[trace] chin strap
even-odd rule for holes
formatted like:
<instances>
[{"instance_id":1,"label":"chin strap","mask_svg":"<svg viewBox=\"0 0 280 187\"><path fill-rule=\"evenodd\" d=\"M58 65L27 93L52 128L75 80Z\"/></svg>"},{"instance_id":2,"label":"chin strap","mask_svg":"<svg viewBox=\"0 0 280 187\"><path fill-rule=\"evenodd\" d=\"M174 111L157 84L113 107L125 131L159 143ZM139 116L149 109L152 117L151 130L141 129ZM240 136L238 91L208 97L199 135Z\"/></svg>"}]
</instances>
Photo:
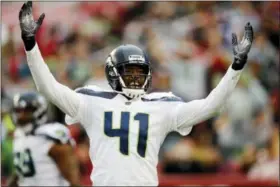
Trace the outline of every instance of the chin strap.
<instances>
[{"instance_id":1,"label":"chin strap","mask_svg":"<svg viewBox=\"0 0 280 187\"><path fill-rule=\"evenodd\" d=\"M122 91L123 89L122 93L133 100L137 100L138 99L147 93L143 90L145 89L131 89L123 88Z\"/></svg>"},{"instance_id":2,"label":"chin strap","mask_svg":"<svg viewBox=\"0 0 280 187\"><path fill-rule=\"evenodd\" d=\"M138 99L142 96L146 94L145 88L148 83L148 82L150 78L150 71L141 89L136 89L126 88L126 86L121 76L118 73L120 83L122 86L122 90L121 94L122 93L133 100Z\"/></svg>"}]
</instances>

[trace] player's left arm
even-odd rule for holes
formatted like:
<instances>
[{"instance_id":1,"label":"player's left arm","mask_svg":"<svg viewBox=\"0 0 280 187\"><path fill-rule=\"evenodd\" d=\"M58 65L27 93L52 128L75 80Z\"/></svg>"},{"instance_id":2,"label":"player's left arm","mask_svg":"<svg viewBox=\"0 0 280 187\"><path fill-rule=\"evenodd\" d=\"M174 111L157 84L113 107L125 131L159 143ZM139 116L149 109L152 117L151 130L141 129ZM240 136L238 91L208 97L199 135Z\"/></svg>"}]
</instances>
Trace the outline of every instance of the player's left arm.
<instances>
[{"instance_id":1,"label":"player's left arm","mask_svg":"<svg viewBox=\"0 0 280 187\"><path fill-rule=\"evenodd\" d=\"M73 147L69 144L61 144L57 143L59 144L54 144L51 148L49 152L49 155L52 157L56 164L62 175L70 184L70 186L76 187L80 185L79 177L80 179L79 171L78 162L76 157L74 151Z\"/></svg>"},{"instance_id":2,"label":"player's left arm","mask_svg":"<svg viewBox=\"0 0 280 187\"><path fill-rule=\"evenodd\" d=\"M250 50L253 40L253 29L249 22L245 27L245 33L240 43L238 42L236 34L232 34L232 42L233 48L234 60L232 64L229 68L224 76L215 89L213 89L209 95L205 99L197 100L192 101L187 103L183 103L177 106L173 113L175 117L174 121L175 129L173 130L178 130L186 128L190 128L191 126L206 120L218 114L234 89L238 81L242 71L247 61L247 56Z\"/></svg>"}]
</instances>

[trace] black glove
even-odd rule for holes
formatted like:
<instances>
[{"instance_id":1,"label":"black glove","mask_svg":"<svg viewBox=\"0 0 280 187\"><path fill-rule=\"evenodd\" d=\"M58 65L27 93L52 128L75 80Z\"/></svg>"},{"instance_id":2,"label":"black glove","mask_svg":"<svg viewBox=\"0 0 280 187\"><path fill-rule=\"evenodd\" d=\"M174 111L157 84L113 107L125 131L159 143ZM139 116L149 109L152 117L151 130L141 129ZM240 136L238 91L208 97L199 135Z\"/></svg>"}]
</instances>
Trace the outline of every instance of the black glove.
<instances>
[{"instance_id":1,"label":"black glove","mask_svg":"<svg viewBox=\"0 0 280 187\"><path fill-rule=\"evenodd\" d=\"M245 27L245 33L240 43L238 43L237 37L235 33L232 34L232 43L233 47L234 61L232 65L232 68L235 70L240 70L243 68L247 61L247 56L250 50L253 40L254 35L252 26L251 26L249 22L248 22Z\"/></svg>"},{"instance_id":2,"label":"black glove","mask_svg":"<svg viewBox=\"0 0 280 187\"><path fill-rule=\"evenodd\" d=\"M45 16L44 12L39 18L38 21L34 21L34 19L32 13L32 3L33 2L29 1L25 3L24 3L19 13L19 18L21 31L21 35L26 49L28 51L32 49L35 45L35 36L37 31L41 25Z\"/></svg>"}]
</instances>

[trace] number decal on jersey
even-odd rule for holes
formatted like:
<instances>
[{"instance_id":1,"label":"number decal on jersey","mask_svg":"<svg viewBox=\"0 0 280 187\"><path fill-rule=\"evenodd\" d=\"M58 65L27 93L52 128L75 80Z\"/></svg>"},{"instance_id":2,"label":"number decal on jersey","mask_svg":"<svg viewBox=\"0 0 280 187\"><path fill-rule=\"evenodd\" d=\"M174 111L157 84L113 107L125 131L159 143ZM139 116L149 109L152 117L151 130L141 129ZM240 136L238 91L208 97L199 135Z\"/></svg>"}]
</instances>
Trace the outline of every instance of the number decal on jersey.
<instances>
[{"instance_id":1,"label":"number decal on jersey","mask_svg":"<svg viewBox=\"0 0 280 187\"><path fill-rule=\"evenodd\" d=\"M128 141L129 123L129 119L130 115L129 112L122 112L121 115L121 125L120 129L113 129L113 125L112 112L105 112L105 120L104 131L107 136L112 137L120 137L120 152L125 155L128 155L128 147L129 141Z\"/></svg>"},{"instance_id":2,"label":"number decal on jersey","mask_svg":"<svg viewBox=\"0 0 280 187\"><path fill-rule=\"evenodd\" d=\"M111 112L105 112L104 119L104 132L107 136L112 137L119 137L120 139L120 152L125 155L129 155L129 131L130 113L128 112L122 112L121 115L121 121L120 128L118 129L114 129L113 126L113 113ZM139 122L139 132L137 150L138 154L142 157L145 157L146 149L147 145L148 131L148 124L149 118L148 114L142 113L138 113L134 116L134 120L140 121Z\"/></svg>"},{"instance_id":3,"label":"number decal on jersey","mask_svg":"<svg viewBox=\"0 0 280 187\"><path fill-rule=\"evenodd\" d=\"M31 158L31 154L30 149L27 149L23 152L19 152L15 153L14 158L14 164L16 169L18 173L25 177L31 177L35 175L35 169L32 157Z\"/></svg>"},{"instance_id":4,"label":"number decal on jersey","mask_svg":"<svg viewBox=\"0 0 280 187\"><path fill-rule=\"evenodd\" d=\"M134 119L139 121L139 134L138 141L137 150L140 156L145 157L146 147L147 147L148 129L148 123L149 118L148 114L141 113L137 113L134 117Z\"/></svg>"}]
</instances>

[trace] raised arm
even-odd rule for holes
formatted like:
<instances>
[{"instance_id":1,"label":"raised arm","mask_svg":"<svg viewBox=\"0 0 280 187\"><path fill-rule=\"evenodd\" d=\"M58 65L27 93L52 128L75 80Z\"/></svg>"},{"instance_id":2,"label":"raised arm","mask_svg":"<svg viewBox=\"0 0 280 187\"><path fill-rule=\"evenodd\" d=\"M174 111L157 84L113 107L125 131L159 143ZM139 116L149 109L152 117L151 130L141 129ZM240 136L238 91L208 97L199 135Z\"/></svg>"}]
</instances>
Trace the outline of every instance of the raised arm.
<instances>
[{"instance_id":1,"label":"raised arm","mask_svg":"<svg viewBox=\"0 0 280 187\"><path fill-rule=\"evenodd\" d=\"M232 39L234 58L234 62L227 71L227 72L215 89L204 99L200 100L195 100L191 102L179 104L174 113L175 118L173 126L174 130L181 132L188 132L188 128L196 124L208 119L212 117L220 111L234 89L238 81L241 74L243 68L246 63L247 59L247 54L249 53L253 39L253 29L249 22L245 27L245 34L241 42L239 44L237 40L236 34L232 34Z\"/></svg>"},{"instance_id":2,"label":"raised arm","mask_svg":"<svg viewBox=\"0 0 280 187\"><path fill-rule=\"evenodd\" d=\"M23 4L19 14L19 18L22 38L23 40L26 52L28 64L34 81L38 91L54 104L59 107L62 111L70 116L74 117L77 115L81 100L78 94L72 90L56 81L54 77L45 63L41 55L41 53L36 43L35 38L36 33L42 22L45 16L43 13L38 20L39 21L34 21L32 13L32 2L28 2Z\"/></svg>"}]
</instances>

